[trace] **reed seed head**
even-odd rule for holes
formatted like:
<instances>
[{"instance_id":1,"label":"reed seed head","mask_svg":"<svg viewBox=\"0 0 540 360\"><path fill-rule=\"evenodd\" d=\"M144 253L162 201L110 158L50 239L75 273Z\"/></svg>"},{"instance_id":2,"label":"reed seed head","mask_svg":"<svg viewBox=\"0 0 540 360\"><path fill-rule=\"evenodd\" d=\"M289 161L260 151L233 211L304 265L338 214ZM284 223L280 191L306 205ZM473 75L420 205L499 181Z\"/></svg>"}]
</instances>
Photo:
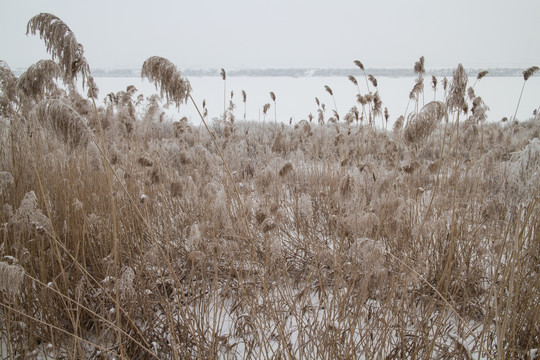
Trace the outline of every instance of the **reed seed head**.
<instances>
[{"instance_id":1,"label":"reed seed head","mask_svg":"<svg viewBox=\"0 0 540 360\"><path fill-rule=\"evenodd\" d=\"M41 100L45 94L55 91L57 87L54 80L61 76L61 70L57 63L52 60L41 60L31 66L18 78L18 87L22 92L26 96L37 101Z\"/></svg>"},{"instance_id":2,"label":"reed seed head","mask_svg":"<svg viewBox=\"0 0 540 360\"><path fill-rule=\"evenodd\" d=\"M220 74L222 78L222 80L226 80L226 72L222 67Z\"/></svg>"},{"instance_id":3,"label":"reed seed head","mask_svg":"<svg viewBox=\"0 0 540 360\"><path fill-rule=\"evenodd\" d=\"M525 81L526 81L538 71L540 70L540 68L537 66L533 66L523 71L523 76Z\"/></svg>"},{"instance_id":4,"label":"reed seed head","mask_svg":"<svg viewBox=\"0 0 540 360\"><path fill-rule=\"evenodd\" d=\"M432 87L435 91L436 90L438 82L437 78L433 75L432 78Z\"/></svg>"},{"instance_id":5,"label":"reed seed head","mask_svg":"<svg viewBox=\"0 0 540 360\"><path fill-rule=\"evenodd\" d=\"M422 55L419 60L416 63L415 61L414 70L415 74L419 74L420 78L425 72L424 62L424 58Z\"/></svg>"},{"instance_id":6,"label":"reed seed head","mask_svg":"<svg viewBox=\"0 0 540 360\"><path fill-rule=\"evenodd\" d=\"M84 118L68 103L59 99L49 99L41 102L37 105L36 112L36 116L39 121L51 130L65 143L75 147L82 144L86 144L91 134L86 125Z\"/></svg>"},{"instance_id":7,"label":"reed seed head","mask_svg":"<svg viewBox=\"0 0 540 360\"><path fill-rule=\"evenodd\" d=\"M324 87L327 92L332 96L333 96L333 92L331 88L329 86L325 85Z\"/></svg>"},{"instance_id":8,"label":"reed seed head","mask_svg":"<svg viewBox=\"0 0 540 360\"><path fill-rule=\"evenodd\" d=\"M453 79L450 88L450 93L447 101L449 109L454 110L464 110L466 105L465 98L466 88L468 79L467 74L461 63L453 73Z\"/></svg>"},{"instance_id":9,"label":"reed seed head","mask_svg":"<svg viewBox=\"0 0 540 360\"><path fill-rule=\"evenodd\" d=\"M27 30L26 34L38 35L45 43L47 51L51 54L53 60L57 60L60 67L63 72L63 79L66 84L73 85L78 73L82 75L84 85L86 78L90 72L89 66L84 55L84 50L82 45L78 43L74 34L71 30L64 22L54 15L47 13L40 13L30 19L27 25Z\"/></svg>"},{"instance_id":10,"label":"reed seed head","mask_svg":"<svg viewBox=\"0 0 540 360\"><path fill-rule=\"evenodd\" d=\"M276 96L275 96L274 92L270 92L270 96L273 102L277 101L276 100Z\"/></svg>"},{"instance_id":11,"label":"reed seed head","mask_svg":"<svg viewBox=\"0 0 540 360\"><path fill-rule=\"evenodd\" d=\"M377 87L378 85L377 79L371 74L369 74L368 77L369 81L373 84L374 87Z\"/></svg>"},{"instance_id":12,"label":"reed seed head","mask_svg":"<svg viewBox=\"0 0 540 360\"><path fill-rule=\"evenodd\" d=\"M477 80L480 80L488 74L488 71L486 70L479 72L477 76Z\"/></svg>"},{"instance_id":13,"label":"reed seed head","mask_svg":"<svg viewBox=\"0 0 540 360\"><path fill-rule=\"evenodd\" d=\"M179 109L181 102L186 102L191 92L191 87L189 81L183 77L175 65L165 58L157 56L154 56L147 59L143 64L141 72L141 77L146 78L150 81L155 83L156 89L159 88L161 97L165 95L167 102L173 101Z\"/></svg>"},{"instance_id":14,"label":"reed seed head","mask_svg":"<svg viewBox=\"0 0 540 360\"><path fill-rule=\"evenodd\" d=\"M363 71L364 71L364 65L358 60L356 60L355 59L354 64L358 67Z\"/></svg>"}]
</instances>

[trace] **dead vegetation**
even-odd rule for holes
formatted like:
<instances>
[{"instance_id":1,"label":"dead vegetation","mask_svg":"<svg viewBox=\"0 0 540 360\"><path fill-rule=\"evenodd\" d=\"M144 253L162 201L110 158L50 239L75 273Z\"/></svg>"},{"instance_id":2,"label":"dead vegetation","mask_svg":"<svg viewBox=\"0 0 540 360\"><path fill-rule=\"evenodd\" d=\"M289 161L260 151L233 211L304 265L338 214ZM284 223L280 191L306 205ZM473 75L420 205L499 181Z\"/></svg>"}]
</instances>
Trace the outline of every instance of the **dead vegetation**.
<instances>
[{"instance_id":1,"label":"dead vegetation","mask_svg":"<svg viewBox=\"0 0 540 360\"><path fill-rule=\"evenodd\" d=\"M459 66L448 88L448 102L429 102L393 132L377 130L371 121L380 114L380 102L362 104L362 114L349 122L336 121L318 124L305 121L294 125L217 120L204 129L188 123L159 121L156 98L135 102L127 92L109 95L110 107L100 109L81 96L48 85L31 90L2 64L1 74L0 224L0 326L2 357L167 359L260 358L488 358L524 358L540 345L539 212L540 126L539 122L486 123L470 111L474 100L465 97L464 69ZM167 98L179 106L190 97L189 84L167 60L155 57L144 63L142 75L152 78ZM30 30L37 33L44 17L58 25L59 18L43 16L32 20ZM58 66L72 76L79 69L61 61ZM78 45L70 56L82 60ZM368 104L365 124L358 122ZM421 78L424 59L416 67ZM63 60L68 52L55 52Z\"/></svg>"}]
</instances>

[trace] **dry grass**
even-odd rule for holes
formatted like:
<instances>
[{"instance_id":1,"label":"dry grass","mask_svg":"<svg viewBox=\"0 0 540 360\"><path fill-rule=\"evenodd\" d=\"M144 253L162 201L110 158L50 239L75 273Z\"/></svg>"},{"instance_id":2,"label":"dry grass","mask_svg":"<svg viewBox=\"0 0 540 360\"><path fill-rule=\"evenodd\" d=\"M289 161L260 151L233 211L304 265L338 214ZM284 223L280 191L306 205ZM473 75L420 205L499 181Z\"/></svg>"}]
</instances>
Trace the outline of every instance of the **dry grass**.
<instances>
[{"instance_id":1,"label":"dry grass","mask_svg":"<svg viewBox=\"0 0 540 360\"><path fill-rule=\"evenodd\" d=\"M54 100L46 90L24 124L6 90L14 80L6 70L2 76L2 97L7 105L0 124L0 224L0 330L2 358L198 359L271 358L439 358L488 359L525 358L531 349L540 348L540 283L538 279L540 211L539 197L540 125L535 121L506 124L486 123L480 134L473 115L462 112L475 101L465 97L464 69L458 68L449 88L449 103L433 102L412 115L405 126L390 133L349 121L315 125L303 120L295 126L216 121L204 131L186 121L172 123L158 121L155 98L146 104L132 102L133 89L111 96L115 109L96 109L99 121L106 122L97 144L91 130L96 116L80 96L61 94ZM168 60L152 57L143 66L144 75L155 81L163 94L178 105L189 98L189 84ZM123 114L133 117L127 132ZM360 110L351 110L349 118L359 118ZM460 114L468 118L458 127Z\"/></svg>"}]
</instances>

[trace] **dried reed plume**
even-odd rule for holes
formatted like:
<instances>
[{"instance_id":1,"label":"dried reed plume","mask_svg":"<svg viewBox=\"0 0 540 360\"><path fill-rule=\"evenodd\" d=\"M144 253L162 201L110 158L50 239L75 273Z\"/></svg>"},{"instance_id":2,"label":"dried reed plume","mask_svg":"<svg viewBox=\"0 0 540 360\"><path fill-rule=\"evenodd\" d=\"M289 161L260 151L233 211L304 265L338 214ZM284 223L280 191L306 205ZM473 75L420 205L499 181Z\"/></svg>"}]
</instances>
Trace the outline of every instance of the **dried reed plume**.
<instances>
[{"instance_id":1,"label":"dried reed plume","mask_svg":"<svg viewBox=\"0 0 540 360\"><path fill-rule=\"evenodd\" d=\"M220 72L221 77L224 82L224 103L223 118L225 121L226 111L226 76L227 78L225 69L222 68Z\"/></svg>"},{"instance_id":2,"label":"dried reed plume","mask_svg":"<svg viewBox=\"0 0 540 360\"><path fill-rule=\"evenodd\" d=\"M461 63L453 73L453 78L452 82L450 86L450 92L447 101L448 108L452 111L458 110L459 111L463 110L467 105L465 100L466 88L467 83L468 79L466 72Z\"/></svg>"},{"instance_id":3,"label":"dried reed plume","mask_svg":"<svg viewBox=\"0 0 540 360\"><path fill-rule=\"evenodd\" d=\"M64 143L68 144L72 147L87 143L89 139L90 133L85 123L85 121L77 111L66 102L58 99L49 99L41 102L37 105L36 112L37 119L44 125L52 130Z\"/></svg>"},{"instance_id":4,"label":"dried reed plume","mask_svg":"<svg viewBox=\"0 0 540 360\"><path fill-rule=\"evenodd\" d=\"M329 86L325 85L324 87L327 92L332 96L333 96L333 92L331 88Z\"/></svg>"},{"instance_id":5,"label":"dried reed plume","mask_svg":"<svg viewBox=\"0 0 540 360\"><path fill-rule=\"evenodd\" d=\"M88 85L88 89L87 96L90 98L94 99L94 100L98 98L99 94L99 89L92 76L89 76L88 79L87 83Z\"/></svg>"},{"instance_id":6,"label":"dried reed plume","mask_svg":"<svg viewBox=\"0 0 540 360\"><path fill-rule=\"evenodd\" d=\"M488 72L489 71L485 70L483 71L482 71L478 73L475 81L472 87L473 88L475 87L476 83L488 74Z\"/></svg>"},{"instance_id":7,"label":"dried reed plume","mask_svg":"<svg viewBox=\"0 0 540 360\"><path fill-rule=\"evenodd\" d=\"M56 83L53 81L61 75L61 70L57 63L52 60L41 60L31 66L18 78L18 87L25 96L35 101L41 100L45 95L45 94L54 92L57 88Z\"/></svg>"},{"instance_id":8,"label":"dried reed plume","mask_svg":"<svg viewBox=\"0 0 540 360\"><path fill-rule=\"evenodd\" d=\"M410 121L408 122L404 130L404 138L408 143L415 144L424 141L433 131L446 113L446 108L445 104L439 101L434 101L425 105L418 114L414 115Z\"/></svg>"},{"instance_id":9,"label":"dried reed plume","mask_svg":"<svg viewBox=\"0 0 540 360\"><path fill-rule=\"evenodd\" d=\"M246 90L242 90L242 100L244 104L244 121L246 121L246 113L247 99L247 95L245 91Z\"/></svg>"},{"instance_id":10,"label":"dried reed plume","mask_svg":"<svg viewBox=\"0 0 540 360\"><path fill-rule=\"evenodd\" d=\"M538 71L540 70L540 68L537 66L533 66L523 71L524 82L525 81L526 81Z\"/></svg>"},{"instance_id":11,"label":"dried reed plume","mask_svg":"<svg viewBox=\"0 0 540 360\"><path fill-rule=\"evenodd\" d=\"M540 70L539 66L533 66L523 71L523 76L524 80L520 94L513 119L515 122L516 120L517 112L519 107L523 92L526 81L538 71Z\"/></svg>"},{"instance_id":12,"label":"dried reed plume","mask_svg":"<svg viewBox=\"0 0 540 360\"><path fill-rule=\"evenodd\" d=\"M417 74L420 76L418 77L423 77L423 75L425 72L425 67L424 65L425 61L424 56L421 56L419 60L416 63L415 61L414 70L415 74Z\"/></svg>"},{"instance_id":13,"label":"dried reed plume","mask_svg":"<svg viewBox=\"0 0 540 360\"><path fill-rule=\"evenodd\" d=\"M264 116L263 121L265 121L267 112L269 109L271 105L268 103L266 103L263 107L263 114Z\"/></svg>"},{"instance_id":14,"label":"dried reed plume","mask_svg":"<svg viewBox=\"0 0 540 360\"><path fill-rule=\"evenodd\" d=\"M488 74L488 71L486 70L479 72L477 76L477 80L480 80Z\"/></svg>"},{"instance_id":15,"label":"dried reed plume","mask_svg":"<svg viewBox=\"0 0 540 360\"><path fill-rule=\"evenodd\" d=\"M0 59L0 115L6 116L10 115L13 111L12 105L17 99L17 79L6 62Z\"/></svg>"},{"instance_id":16,"label":"dried reed plume","mask_svg":"<svg viewBox=\"0 0 540 360\"><path fill-rule=\"evenodd\" d=\"M434 102L436 98L436 94L438 82L437 78L433 75L432 76L432 88L434 92Z\"/></svg>"},{"instance_id":17,"label":"dried reed plume","mask_svg":"<svg viewBox=\"0 0 540 360\"><path fill-rule=\"evenodd\" d=\"M51 54L53 60L57 60L59 66L63 73L63 79L66 84L73 85L79 72L82 76L84 85L86 79L90 72L89 66L84 56L84 50L82 45L78 43L74 34L71 30L64 22L54 15L47 13L40 13L30 19L27 25L27 30L26 34L36 35L38 32L40 37L45 43L47 51Z\"/></svg>"},{"instance_id":18,"label":"dried reed plume","mask_svg":"<svg viewBox=\"0 0 540 360\"><path fill-rule=\"evenodd\" d=\"M270 96L274 104L275 119L274 119L276 124L277 122L277 112L276 101L276 97L274 93L275 92L270 92Z\"/></svg>"},{"instance_id":19,"label":"dried reed plume","mask_svg":"<svg viewBox=\"0 0 540 360\"><path fill-rule=\"evenodd\" d=\"M23 267L17 264L9 264L3 261L0 261L0 290L10 295L16 295L19 293L24 277L25 272Z\"/></svg>"},{"instance_id":20,"label":"dried reed plume","mask_svg":"<svg viewBox=\"0 0 540 360\"><path fill-rule=\"evenodd\" d=\"M373 84L374 87L378 87L378 83L376 78L371 74L369 74L368 77L369 81Z\"/></svg>"},{"instance_id":21,"label":"dried reed plume","mask_svg":"<svg viewBox=\"0 0 540 360\"><path fill-rule=\"evenodd\" d=\"M331 95L334 103L334 112L335 116L339 121L339 116L335 99L332 89L329 86L325 85L324 87L327 92Z\"/></svg>"},{"instance_id":22,"label":"dried reed plume","mask_svg":"<svg viewBox=\"0 0 540 360\"><path fill-rule=\"evenodd\" d=\"M359 67L362 71L364 71L364 67L362 63L363 62L361 62L358 60L354 60L354 64Z\"/></svg>"},{"instance_id":23,"label":"dried reed plume","mask_svg":"<svg viewBox=\"0 0 540 360\"><path fill-rule=\"evenodd\" d=\"M187 102L191 92L191 87L189 82L186 78L182 77L180 72L173 63L162 57L154 56L147 59L143 64L141 72L141 77L146 78L150 81L155 83L156 89L159 88L161 97L165 95L167 101L173 101L179 109L181 102Z\"/></svg>"}]
</instances>

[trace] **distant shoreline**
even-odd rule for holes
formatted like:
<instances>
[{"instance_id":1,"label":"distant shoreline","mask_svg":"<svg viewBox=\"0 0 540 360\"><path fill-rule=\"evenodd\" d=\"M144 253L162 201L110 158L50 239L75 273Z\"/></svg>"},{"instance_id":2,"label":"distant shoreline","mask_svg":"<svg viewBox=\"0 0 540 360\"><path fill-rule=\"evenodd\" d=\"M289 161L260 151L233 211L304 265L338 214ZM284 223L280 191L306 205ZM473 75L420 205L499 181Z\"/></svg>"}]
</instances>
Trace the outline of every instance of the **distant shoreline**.
<instances>
[{"instance_id":1,"label":"distant shoreline","mask_svg":"<svg viewBox=\"0 0 540 360\"><path fill-rule=\"evenodd\" d=\"M227 70L227 76L268 77L331 77L342 76L346 77L350 75L358 77L363 77L363 73L357 68L264 68L262 69L245 69ZM416 75L412 69L404 68L394 69L375 68L371 69L366 69L366 74L371 74L376 77L415 77ZM496 68L478 69L475 68L467 70L469 76L475 76L480 72L484 70L488 70L488 76L503 77L507 77L522 76L523 69L513 68ZM91 74L95 77L140 77L140 69L94 69ZM188 76L207 77L220 76L220 69L180 69L183 75ZM428 78L432 76L440 77L442 76L451 77L454 70L453 68L444 68L442 69L433 69L427 70L423 77ZM26 70L19 68L13 72L18 76Z\"/></svg>"}]
</instances>

